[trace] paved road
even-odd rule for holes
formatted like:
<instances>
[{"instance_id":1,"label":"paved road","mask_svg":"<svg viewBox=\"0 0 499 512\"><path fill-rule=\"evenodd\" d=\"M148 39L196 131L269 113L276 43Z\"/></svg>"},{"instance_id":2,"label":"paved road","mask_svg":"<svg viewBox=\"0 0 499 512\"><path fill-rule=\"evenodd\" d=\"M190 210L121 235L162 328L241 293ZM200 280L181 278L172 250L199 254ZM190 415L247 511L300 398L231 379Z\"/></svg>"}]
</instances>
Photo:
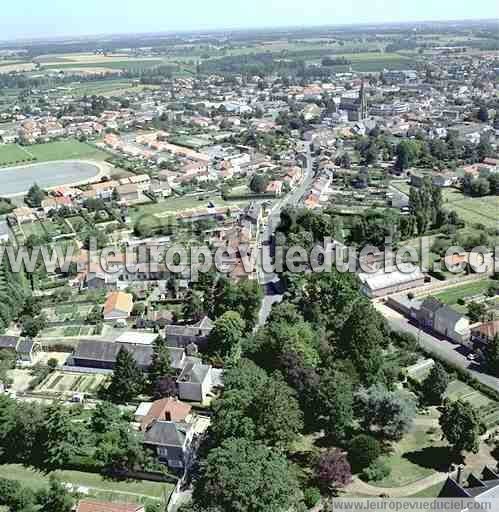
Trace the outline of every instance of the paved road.
<instances>
[{"instance_id":1,"label":"paved road","mask_svg":"<svg viewBox=\"0 0 499 512\"><path fill-rule=\"evenodd\" d=\"M310 149L310 143L305 143L306 155L306 166L304 170L304 177L301 183L287 195L274 204L268 216L267 227L261 235L258 241L263 243L263 249L269 252L271 239L275 233L280 221L280 213L287 205L297 205L312 183L313 177L313 161ZM257 264L259 269L258 274L260 283L264 286L264 298L259 313L257 327L264 325L274 304L282 300L282 294L280 293L279 280L278 276L273 272L267 273L263 271L261 251L259 251Z\"/></svg>"},{"instance_id":2,"label":"paved road","mask_svg":"<svg viewBox=\"0 0 499 512\"><path fill-rule=\"evenodd\" d=\"M423 331L416 326L410 323L407 319L384 304L376 303L375 306L383 315L387 320L392 329L412 333L417 337L420 344L423 348L433 353L448 362L463 369L468 370L471 375L479 381L498 391L499 391L499 379L484 373L480 371L479 365L466 359L467 350L460 345L455 344L445 339L438 338L428 333Z\"/></svg>"}]
</instances>

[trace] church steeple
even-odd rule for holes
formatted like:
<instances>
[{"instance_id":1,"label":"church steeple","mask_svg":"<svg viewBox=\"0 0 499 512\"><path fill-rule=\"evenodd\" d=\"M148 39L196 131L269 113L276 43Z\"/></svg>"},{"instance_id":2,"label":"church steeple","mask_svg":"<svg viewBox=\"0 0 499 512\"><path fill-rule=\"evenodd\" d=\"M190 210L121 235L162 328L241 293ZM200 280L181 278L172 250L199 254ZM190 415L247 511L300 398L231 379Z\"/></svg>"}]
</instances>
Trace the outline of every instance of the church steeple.
<instances>
[{"instance_id":1,"label":"church steeple","mask_svg":"<svg viewBox=\"0 0 499 512\"><path fill-rule=\"evenodd\" d=\"M364 120L367 116L367 102L364 83L364 80L362 80L359 95L359 120Z\"/></svg>"}]
</instances>

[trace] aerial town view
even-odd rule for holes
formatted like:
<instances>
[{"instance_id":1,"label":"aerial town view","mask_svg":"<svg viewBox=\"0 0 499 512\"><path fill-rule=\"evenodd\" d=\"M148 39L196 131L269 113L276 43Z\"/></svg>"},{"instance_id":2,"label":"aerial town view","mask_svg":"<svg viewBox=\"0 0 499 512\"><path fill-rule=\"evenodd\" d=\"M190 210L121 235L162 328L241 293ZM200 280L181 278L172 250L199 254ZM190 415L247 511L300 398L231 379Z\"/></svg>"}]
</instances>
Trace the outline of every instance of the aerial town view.
<instances>
[{"instance_id":1,"label":"aerial town view","mask_svg":"<svg viewBox=\"0 0 499 512\"><path fill-rule=\"evenodd\" d=\"M499 4L493 0L417 0L353 0L339 6L328 0L284 1L187 0L179 5L162 0L25 1L3 5L0 17L0 512L203 512L478 511L499 512Z\"/></svg>"}]
</instances>

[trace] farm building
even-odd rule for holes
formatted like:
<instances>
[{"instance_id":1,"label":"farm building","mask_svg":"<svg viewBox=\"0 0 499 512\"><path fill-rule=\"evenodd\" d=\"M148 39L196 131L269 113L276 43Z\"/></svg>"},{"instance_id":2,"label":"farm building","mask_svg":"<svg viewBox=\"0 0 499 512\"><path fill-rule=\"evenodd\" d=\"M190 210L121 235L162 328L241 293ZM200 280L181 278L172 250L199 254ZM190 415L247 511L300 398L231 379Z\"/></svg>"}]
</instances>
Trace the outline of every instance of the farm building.
<instances>
[{"instance_id":1,"label":"farm building","mask_svg":"<svg viewBox=\"0 0 499 512\"><path fill-rule=\"evenodd\" d=\"M145 370L150 367L153 348L151 345L111 342L95 340L82 340L79 343L73 358L74 365L79 367L112 370L116 362L116 358L121 348L126 350L132 354L138 366ZM184 350L179 348L169 348L171 362L173 367L179 369L183 368L185 356Z\"/></svg>"},{"instance_id":2,"label":"farm building","mask_svg":"<svg viewBox=\"0 0 499 512\"><path fill-rule=\"evenodd\" d=\"M359 274L359 278L362 282L361 291L370 298L381 297L391 294L400 292L421 286L425 283L425 278L422 272L417 267L413 272L405 273L398 270L391 272L386 272L382 269L372 273L363 273Z\"/></svg>"}]
</instances>

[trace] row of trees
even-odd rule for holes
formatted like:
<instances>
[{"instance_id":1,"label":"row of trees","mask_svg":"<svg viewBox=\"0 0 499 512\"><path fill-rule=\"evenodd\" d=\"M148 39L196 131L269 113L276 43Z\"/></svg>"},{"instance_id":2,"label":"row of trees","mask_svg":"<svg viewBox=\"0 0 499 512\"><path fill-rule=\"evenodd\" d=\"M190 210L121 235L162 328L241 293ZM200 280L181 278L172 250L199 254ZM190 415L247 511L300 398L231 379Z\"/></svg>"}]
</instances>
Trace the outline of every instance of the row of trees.
<instances>
[{"instance_id":1,"label":"row of trees","mask_svg":"<svg viewBox=\"0 0 499 512\"><path fill-rule=\"evenodd\" d=\"M10 512L34 512L40 510L47 512L70 512L74 510L75 500L75 496L70 492L66 488L60 481L51 476L48 486L36 491L22 485L17 481L0 478L0 505L6 506Z\"/></svg>"},{"instance_id":2,"label":"row of trees","mask_svg":"<svg viewBox=\"0 0 499 512\"><path fill-rule=\"evenodd\" d=\"M81 460L107 475L119 475L126 471L155 467L154 457L142 447L142 437L130 427L130 416L121 412L119 408L108 402L100 402L93 411L89 420L82 420L78 409L70 408L57 401L48 406L12 400L4 395L0 395L0 462L5 463L19 463L36 468L47 473L55 470L80 466Z\"/></svg>"}]
</instances>

